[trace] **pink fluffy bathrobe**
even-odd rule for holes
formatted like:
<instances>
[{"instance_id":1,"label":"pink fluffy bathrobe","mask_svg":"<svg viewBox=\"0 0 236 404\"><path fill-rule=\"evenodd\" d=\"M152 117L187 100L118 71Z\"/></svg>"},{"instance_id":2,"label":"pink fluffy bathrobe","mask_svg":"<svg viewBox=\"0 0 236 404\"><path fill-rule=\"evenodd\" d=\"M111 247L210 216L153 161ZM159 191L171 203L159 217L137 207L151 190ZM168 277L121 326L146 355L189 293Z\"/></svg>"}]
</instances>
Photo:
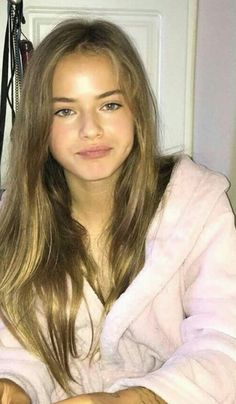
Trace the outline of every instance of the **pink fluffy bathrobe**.
<instances>
[{"instance_id":1,"label":"pink fluffy bathrobe","mask_svg":"<svg viewBox=\"0 0 236 404\"><path fill-rule=\"evenodd\" d=\"M193 163L188 157L183 157L175 168L165 194L166 202L164 210L159 209L149 229L146 245L146 261L144 267L129 287L113 305L104 322L100 339L101 357L97 355L90 366L88 359L72 360L71 365L73 374L77 381L73 386L77 394L98 391L112 392L132 386L144 386L154 391L170 404L236 404L236 235L233 215L225 193L229 183L225 178ZM0 334L0 377L12 379L26 390L30 396L33 404L49 404L66 397L63 391L53 380L44 364L24 350L1 323ZM83 301L78 313L76 325L78 350L81 354L86 353L89 346L91 334L86 306ZM84 292L96 327L103 307L89 284L85 282Z\"/></svg>"}]
</instances>

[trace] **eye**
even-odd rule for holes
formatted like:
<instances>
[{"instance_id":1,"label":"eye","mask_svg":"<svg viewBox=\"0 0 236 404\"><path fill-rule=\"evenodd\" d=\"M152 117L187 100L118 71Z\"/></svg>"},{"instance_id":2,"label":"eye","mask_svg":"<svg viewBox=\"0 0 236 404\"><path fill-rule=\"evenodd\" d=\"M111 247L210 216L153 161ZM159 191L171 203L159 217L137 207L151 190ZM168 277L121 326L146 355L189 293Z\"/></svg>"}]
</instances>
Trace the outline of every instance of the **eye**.
<instances>
[{"instance_id":1,"label":"eye","mask_svg":"<svg viewBox=\"0 0 236 404\"><path fill-rule=\"evenodd\" d=\"M122 105L118 103L112 102L108 103L107 103L100 109L107 111L114 111L119 109Z\"/></svg>"},{"instance_id":2,"label":"eye","mask_svg":"<svg viewBox=\"0 0 236 404\"><path fill-rule=\"evenodd\" d=\"M54 115L61 117L66 117L70 116L74 114L74 111L70 109L59 109L61 110L56 110L58 111L54 112Z\"/></svg>"}]
</instances>

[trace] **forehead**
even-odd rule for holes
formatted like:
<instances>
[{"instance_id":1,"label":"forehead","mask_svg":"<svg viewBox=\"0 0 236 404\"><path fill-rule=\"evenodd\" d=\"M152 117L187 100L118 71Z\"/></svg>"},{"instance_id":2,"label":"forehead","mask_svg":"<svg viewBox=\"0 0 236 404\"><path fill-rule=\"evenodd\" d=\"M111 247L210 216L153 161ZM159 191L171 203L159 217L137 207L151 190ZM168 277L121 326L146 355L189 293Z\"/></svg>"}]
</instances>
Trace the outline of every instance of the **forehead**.
<instances>
[{"instance_id":1,"label":"forehead","mask_svg":"<svg viewBox=\"0 0 236 404\"><path fill-rule=\"evenodd\" d=\"M80 52L73 52L62 57L58 62L56 66L54 71L54 75L63 72L63 74L68 73L66 74L75 73L81 73L93 71L103 71L108 75L118 77L118 70L119 72L118 64L113 57L109 55L104 53Z\"/></svg>"},{"instance_id":2,"label":"forehead","mask_svg":"<svg viewBox=\"0 0 236 404\"><path fill-rule=\"evenodd\" d=\"M119 87L119 76L118 69L115 65L111 57L106 54L101 54L75 52L64 56L60 59L55 68L53 79L53 92L76 87L82 91L88 87L100 89L98 87L110 89L110 87Z\"/></svg>"}]
</instances>

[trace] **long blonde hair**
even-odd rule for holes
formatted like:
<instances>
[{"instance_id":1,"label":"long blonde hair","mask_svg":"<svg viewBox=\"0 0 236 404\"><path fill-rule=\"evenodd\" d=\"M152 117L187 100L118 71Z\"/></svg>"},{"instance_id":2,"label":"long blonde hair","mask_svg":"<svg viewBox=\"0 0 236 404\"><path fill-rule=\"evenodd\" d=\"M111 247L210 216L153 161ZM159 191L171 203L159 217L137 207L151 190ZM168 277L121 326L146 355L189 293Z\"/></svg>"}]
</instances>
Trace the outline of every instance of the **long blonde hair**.
<instances>
[{"instance_id":1,"label":"long blonde hair","mask_svg":"<svg viewBox=\"0 0 236 404\"><path fill-rule=\"evenodd\" d=\"M173 163L160 157L156 142L157 127L155 102L141 61L134 47L123 31L114 24L99 20L91 21L76 19L66 21L59 25L43 40L34 53L25 77L20 106L12 132L12 143L5 201L1 210L0 247L0 304L2 316L6 324L24 346L44 361L57 381L66 391L70 390L69 383L72 378L68 358L78 356L75 340L75 320L83 295L83 281L85 276L104 305L104 315L108 312L112 304L127 287L142 268L144 261L144 247L147 230L164 192ZM52 90L51 85L55 68L61 57L74 52L91 52L107 54L115 64L118 70L121 87L133 112L135 128L135 140L133 149L124 164L116 184L114 196L114 205L107 236L109 240L109 261L111 284L110 296L104 301L97 275L96 266L87 249L87 230L71 216L71 196L62 169L50 154L48 145L52 116ZM38 301L44 314L46 329L42 326L37 313ZM68 279L71 285L70 295L68 291Z\"/></svg>"}]
</instances>

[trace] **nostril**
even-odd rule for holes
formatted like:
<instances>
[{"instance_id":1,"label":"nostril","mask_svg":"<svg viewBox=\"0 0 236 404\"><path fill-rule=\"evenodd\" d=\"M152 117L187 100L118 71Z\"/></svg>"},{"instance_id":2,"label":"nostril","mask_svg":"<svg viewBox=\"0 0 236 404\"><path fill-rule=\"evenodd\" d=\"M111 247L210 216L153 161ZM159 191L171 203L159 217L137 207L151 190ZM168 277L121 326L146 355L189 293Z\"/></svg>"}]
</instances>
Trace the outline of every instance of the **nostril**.
<instances>
[{"instance_id":1,"label":"nostril","mask_svg":"<svg viewBox=\"0 0 236 404\"><path fill-rule=\"evenodd\" d=\"M80 135L83 137L93 138L94 137L100 136L103 134L103 130L98 118L93 115L89 114L87 114L80 118Z\"/></svg>"}]
</instances>

